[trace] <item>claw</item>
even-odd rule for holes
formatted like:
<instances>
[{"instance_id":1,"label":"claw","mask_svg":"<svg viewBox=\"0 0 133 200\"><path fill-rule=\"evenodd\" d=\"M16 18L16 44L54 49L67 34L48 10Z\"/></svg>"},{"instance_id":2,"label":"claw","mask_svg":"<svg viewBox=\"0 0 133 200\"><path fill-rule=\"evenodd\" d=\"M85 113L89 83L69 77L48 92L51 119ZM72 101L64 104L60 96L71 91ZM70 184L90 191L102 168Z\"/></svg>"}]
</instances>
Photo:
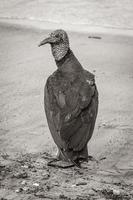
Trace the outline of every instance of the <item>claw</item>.
<instances>
[{"instance_id":1,"label":"claw","mask_svg":"<svg viewBox=\"0 0 133 200\"><path fill-rule=\"evenodd\" d=\"M81 168L81 166L79 160L71 160L72 163L79 168Z\"/></svg>"}]
</instances>

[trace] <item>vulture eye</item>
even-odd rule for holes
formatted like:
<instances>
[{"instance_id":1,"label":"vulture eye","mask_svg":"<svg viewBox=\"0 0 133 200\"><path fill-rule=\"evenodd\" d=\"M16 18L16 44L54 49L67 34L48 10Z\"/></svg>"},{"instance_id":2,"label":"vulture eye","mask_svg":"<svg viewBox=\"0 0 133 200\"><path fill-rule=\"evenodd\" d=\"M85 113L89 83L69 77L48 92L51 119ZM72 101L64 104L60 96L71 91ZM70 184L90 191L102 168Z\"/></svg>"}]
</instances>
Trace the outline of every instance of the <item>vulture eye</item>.
<instances>
[{"instance_id":1,"label":"vulture eye","mask_svg":"<svg viewBox=\"0 0 133 200\"><path fill-rule=\"evenodd\" d=\"M57 38L59 38L61 36L58 34L54 36Z\"/></svg>"}]
</instances>

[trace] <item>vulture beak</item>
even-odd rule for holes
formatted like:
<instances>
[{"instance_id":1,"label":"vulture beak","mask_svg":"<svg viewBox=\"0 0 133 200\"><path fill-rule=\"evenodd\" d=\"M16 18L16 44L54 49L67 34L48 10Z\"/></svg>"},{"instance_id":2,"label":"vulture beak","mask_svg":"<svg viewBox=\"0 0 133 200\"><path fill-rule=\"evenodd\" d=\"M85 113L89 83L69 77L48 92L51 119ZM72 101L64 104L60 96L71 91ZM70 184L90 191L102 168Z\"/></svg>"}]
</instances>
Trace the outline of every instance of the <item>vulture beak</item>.
<instances>
[{"instance_id":1,"label":"vulture beak","mask_svg":"<svg viewBox=\"0 0 133 200\"><path fill-rule=\"evenodd\" d=\"M51 44L56 42L55 38L49 37L41 41L39 45L38 44L39 47L46 44Z\"/></svg>"}]
</instances>

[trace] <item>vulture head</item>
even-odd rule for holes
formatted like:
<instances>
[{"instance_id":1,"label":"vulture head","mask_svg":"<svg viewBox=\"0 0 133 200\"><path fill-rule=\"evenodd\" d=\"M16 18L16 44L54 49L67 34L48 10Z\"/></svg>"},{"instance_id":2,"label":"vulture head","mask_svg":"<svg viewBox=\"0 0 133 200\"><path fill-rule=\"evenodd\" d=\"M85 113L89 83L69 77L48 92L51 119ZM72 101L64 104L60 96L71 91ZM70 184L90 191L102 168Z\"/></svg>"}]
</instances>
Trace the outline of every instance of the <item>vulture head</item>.
<instances>
[{"instance_id":1,"label":"vulture head","mask_svg":"<svg viewBox=\"0 0 133 200\"><path fill-rule=\"evenodd\" d=\"M52 53L55 59L56 60L58 61L62 59L67 53L69 49L69 41L67 33L64 30L60 29L58 30L56 30L51 33L50 33L49 37L46 38L40 42L39 47L46 44L50 44L51 45Z\"/></svg>"}]
</instances>

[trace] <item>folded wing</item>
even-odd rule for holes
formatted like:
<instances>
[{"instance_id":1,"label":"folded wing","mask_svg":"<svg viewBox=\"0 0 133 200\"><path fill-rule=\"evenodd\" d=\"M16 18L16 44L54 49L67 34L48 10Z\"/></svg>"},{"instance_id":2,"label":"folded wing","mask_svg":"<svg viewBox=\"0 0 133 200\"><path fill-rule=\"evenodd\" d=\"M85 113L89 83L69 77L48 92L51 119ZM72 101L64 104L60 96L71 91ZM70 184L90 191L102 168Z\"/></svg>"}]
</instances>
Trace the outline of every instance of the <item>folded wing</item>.
<instances>
[{"instance_id":1,"label":"folded wing","mask_svg":"<svg viewBox=\"0 0 133 200\"><path fill-rule=\"evenodd\" d=\"M74 80L76 81L71 82L68 80L64 81L64 76L62 80L56 79L56 74L53 80L50 76L47 82L45 88L45 109L49 127L54 140L57 145L60 149L77 151L81 151L87 143L91 137L93 132L94 127L97 114L98 106L98 94L96 86L94 80L94 76L90 78L89 74L85 72L85 75L79 79Z\"/></svg>"}]
</instances>

